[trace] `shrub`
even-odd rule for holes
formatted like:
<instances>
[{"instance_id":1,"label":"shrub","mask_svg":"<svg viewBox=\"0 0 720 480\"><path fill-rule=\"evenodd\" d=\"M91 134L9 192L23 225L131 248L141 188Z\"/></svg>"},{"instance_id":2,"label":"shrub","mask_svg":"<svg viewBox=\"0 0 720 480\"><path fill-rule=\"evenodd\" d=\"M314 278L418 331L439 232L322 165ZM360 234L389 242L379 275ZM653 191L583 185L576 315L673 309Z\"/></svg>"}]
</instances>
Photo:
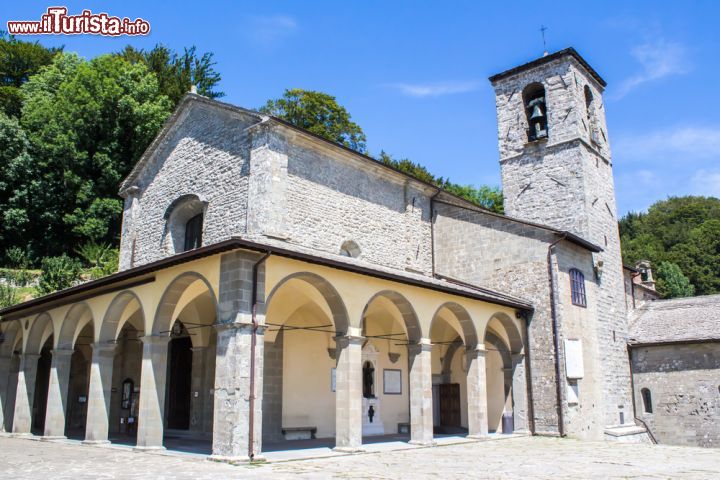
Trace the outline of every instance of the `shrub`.
<instances>
[{"instance_id":1,"label":"shrub","mask_svg":"<svg viewBox=\"0 0 720 480\"><path fill-rule=\"evenodd\" d=\"M6 308L19 303L19 298L14 288L7 284L0 284L0 308Z\"/></svg>"},{"instance_id":2,"label":"shrub","mask_svg":"<svg viewBox=\"0 0 720 480\"><path fill-rule=\"evenodd\" d=\"M41 294L47 294L70 287L79 278L82 267L79 261L64 254L58 257L47 257L42 260L41 268L42 272L40 276L38 288Z\"/></svg>"}]
</instances>

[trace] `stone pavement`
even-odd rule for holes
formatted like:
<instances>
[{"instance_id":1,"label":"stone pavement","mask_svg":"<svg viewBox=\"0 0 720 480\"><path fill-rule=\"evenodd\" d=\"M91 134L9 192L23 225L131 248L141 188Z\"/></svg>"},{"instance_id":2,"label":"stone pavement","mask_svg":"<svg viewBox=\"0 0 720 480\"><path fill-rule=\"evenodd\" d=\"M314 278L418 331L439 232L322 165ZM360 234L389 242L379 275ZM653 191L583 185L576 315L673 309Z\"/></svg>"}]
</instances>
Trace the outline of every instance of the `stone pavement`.
<instances>
[{"instance_id":1,"label":"stone pavement","mask_svg":"<svg viewBox=\"0 0 720 480\"><path fill-rule=\"evenodd\" d=\"M413 478L570 478L575 479L598 478L713 479L720 478L720 450L652 445L590 442L556 438L520 437L433 447L341 456L319 459L246 466L235 466L211 462L194 455L170 453L137 453L125 447L100 447L0 437L0 478L53 480L85 478L102 479L166 479L271 478L275 479L358 478L388 479Z\"/></svg>"}]
</instances>

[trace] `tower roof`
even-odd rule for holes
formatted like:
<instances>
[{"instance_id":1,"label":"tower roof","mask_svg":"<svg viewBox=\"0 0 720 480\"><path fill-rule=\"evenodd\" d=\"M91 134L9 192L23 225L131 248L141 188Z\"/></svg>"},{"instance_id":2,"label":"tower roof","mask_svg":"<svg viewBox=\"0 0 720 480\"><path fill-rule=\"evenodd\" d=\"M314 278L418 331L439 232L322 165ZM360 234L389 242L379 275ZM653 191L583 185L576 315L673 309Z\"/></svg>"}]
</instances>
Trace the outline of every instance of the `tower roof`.
<instances>
[{"instance_id":1,"label":"tower roof","mask_svg":"<svg viewBox=\"0 0 720 480\"><path fill-rule=\"evenodd\" d=\"M604 88L607 84L605 81L584 59L574 48L570 47L539 58L489 77L490 82L493 84L503 79L526 70L529 70L556 60L565 56L571 56L581 64L594 79L600 83Z\"/></svg>"}]
</instances>

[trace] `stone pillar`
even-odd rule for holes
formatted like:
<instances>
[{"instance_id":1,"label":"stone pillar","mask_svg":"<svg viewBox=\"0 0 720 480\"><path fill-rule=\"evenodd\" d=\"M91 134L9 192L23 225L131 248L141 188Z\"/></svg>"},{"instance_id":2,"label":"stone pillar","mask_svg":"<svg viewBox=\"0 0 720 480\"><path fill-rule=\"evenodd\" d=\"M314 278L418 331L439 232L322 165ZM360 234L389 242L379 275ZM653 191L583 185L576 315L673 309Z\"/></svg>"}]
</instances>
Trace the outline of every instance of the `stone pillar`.
<instances>
[{"instance_id":1,"label":"stone pillar","mask_svg":"<svg viewBox=\"0 0 720 480\"><path fill-rule=\"evenodd\" d=\"M0 432L10 431L5 420L5 410L9 402L8 399L8 387L10 375L11 357L0 357Z\"/></svg>"},{"instance_id":2,"label":"stone pillar","mask_svg":"<svg viewBox=\"0 0 720 480\"><path fill-rule=\"evenodd\" d=\"M524 353L512 354L513 369L512 380L512 392L514 423L514 429L516 433L528 433L528 421L527 414L528 410L527 399L527 387L524 357Z\"/></svg>"},{"instance_id":3,"label":"stone pillar","mask_svg":"<svg viewBox=\"0 0 720 480\"><path fill-rule=\"evenodd\" d=\"M102 343L92 343L92 355L89 379L86 430L84 443L91 444L101 444L108 443L110 405L112 390L113 367L116 344Z\"/></svg>"},{"instance_id":4,"label":"stone pillar","mask_svg":"<svg viewBox=\"0 0 720 480\"><path fill-rule=\"evenodd\" d=\"M20 435L28 435L31 433L32 421L32 415L37 369L39 354L23 354L21 358L21 363L19 371L14 414L13 433Z\"/></svg>"},{"instance_id":5,"label":"stone pillar","mask_svg":"<svg viewBox=\"0 0 720 480\"><path fill-rule=\"evenodd\" d=\"M349 335L335 338L336 344L336 359L337 363L336 370L336 443L335 450L349 452L362 451L362 345L365 339L359 335Z\"/></svg>"},{"instance_id":6,"label":"stone pillar","mask_svg":"<svg viewBox=\"0 0 720 480\"><path fill-rule=\"evenodd\" d=\"M140 393L138 408L138 424L136 450L154 450L163 449L164 417L164 411L166 392L166 384L169 336L149 335L140 338L143 344L143 352L141 372Z\"/></svg>"},{"instance_id":7,"label":"stone pillar","mask_svg":"<svg viewBox=\"0 0 720 480\"><path fill-rule=\"evenodd\" d=\"M21 356L13 353L10 358L9 369L9 373L6 394L6 403L3 405L4 409L4 414L5 428L6 432L12 432L13 430L14 413L15 407L18 378L21 360Z\"/></svg>"},{"instance_id":8,"label":"stone pillar","mask_svg":"<svg viewBox=\"0 0 720 480\"><path fill-rule=\"evenodd\" d=\"M269 442L275 442L284 440L282 433L282 401L283 379L283 359L284 335L282 330L277 333L274 342L265 341L264 350L263 375L263 440Z\"/></svg>"},{"instance_id":9,"label":"stone pillar","mask_svg":"<svg viewBox=\"0 0 720 480\"><path fill-rule=\"evenodd\" d=\"M408 345L409 363L409 378L411 438L409 443L420 445L434 445L433 434L433 411L431 354L432 346L429 339L422 339L417 343Z\"/></svg>"},{"instance_id":10,"label":"stone pillar","mask_svg":"<svg viewBox=\"0 0 720 480\"><path fill-rule=\"evenodd\" d=\"M254 387L251 391L251 347L253 327L251 323L239 322L217 326L217 337L214 398L212 460L235 463L261 460L262 436L262 412L264 327L259 326L256 333ZM252 433L250 423L250 399L253 395Z\"/></svg>"},{"instance_id":11,"label":"stone pillar","mask_svg":"<svg viewBox=\"0 0 720 480\"><path fill-rule=\"evenodd\" d=\"M65 434L68 388L70 376L71 361L73 350L53 350L49 382L44 433L44 439L50 439L65 438Z\"/></svg>"},{"instance_id":12,"label":"stone pillar","mask_svg":"<svg viewBox=\"0 0 720 480\"><path fill-rule=\"evenodd\" d=\"M485 356L486 352L484 345L479 345L467 349L467 385L468 419L468 437L482 437L488 434L487 390L486 383Z\"/></svg>"},{"instance_id":13,"label":"stone pillar","mask_svg":"<svg viewBox=\"0 0 720 480\"><path fill-rule=\"evenodd\" d=\"M207 391L205 386L206 364L205 359L207 346L191 347L192 353L191 393L191 404L190 429L202 433L204 430L204 421L205 399Z\"/></svg>"}]
</instances>

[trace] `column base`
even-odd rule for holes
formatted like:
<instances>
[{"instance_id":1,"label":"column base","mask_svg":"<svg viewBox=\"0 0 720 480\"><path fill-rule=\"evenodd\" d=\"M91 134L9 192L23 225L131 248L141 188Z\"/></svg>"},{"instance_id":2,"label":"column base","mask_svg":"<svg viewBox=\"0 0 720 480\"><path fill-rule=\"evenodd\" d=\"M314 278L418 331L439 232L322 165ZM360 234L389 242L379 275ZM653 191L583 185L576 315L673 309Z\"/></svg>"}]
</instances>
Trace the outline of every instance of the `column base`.
<instances>
[{"instance_id":1,"label":"column base","mask_svg":"<svg viewBox=\"0 0 720 480\"><path fill-rule=\"evenodd\" d=\"M255 455L252 461L248 455L237 456L211 455L207 457L207 460L221 463L236 464L262 463L267 461L265 457L261 455Z\"/></svg>"},{"instance_id":2,"label":"column base","mask_svg":"<svg viewBox=\"0 0 720 480\"><path fill-rule=\"evenodd\" d=\"M11 437L16 438L33 438L36 436L31 433L27 432L21 433L14 432L10 434Z\"/></svg>"},{"instance_id":3,"label":"column base","mask_svg":"<svg viewBox=\"0 0 720 480\"><path fill-rule=\"evenodd\" d=\"M109 440L83 440L80 444L87 445L93 445L97 446L108 445L111 443Z\"/></svg>"},{"instance_id":4,"label":"column base","mask_svg":"<svg viewBox=\"0 0 720 480\"><path fill-rule=\"evenodd\" d=\"M489 438L489 434L488 433L485 433L481 434L477 434L467 435L466 438L480 440Z\"/></svg>"},{"instance_id":5,"label":"column base","mask_svg":"<svg viewBox=\"0 0 720 480\"><path fill-rule=\"evenodd\" d=\"M332 450L336 452L345 453L362 453L366 451L361 447L339 446L335 446Z\"/></svg>"},{"instance_id":6,"label":"column base","mask_svg":"<svg viewBox=\"0 0 720 480\"><path fill-rule=\"evenodd\" d=\"M41 442L42 441L48 441L63 440L67 440L67 437L63 435L53 436L54 435L50 435L48 436L44 436L40 437Z\"/></svg>"},{"instance_id":7,"label":"column base","mask_svg":"<svg viewBox=\"0 0 720 480\"><path fill-rule=\"evenodd\" d=\"M133 446L133 451L143 452L162 451L166 450L167 449L163 446L135 446L134 448Z\"/></svg>"},{"instance_id":8,"label":"column base","mask_svg":"<svg viewBox=\"0 0 720 480\"><path fill-rule=\"evenodd\" d=\"M434 440L410 440L409 439L408 444L418 446L436 446L437 442Z\"/></svg>"}]
</instances>

